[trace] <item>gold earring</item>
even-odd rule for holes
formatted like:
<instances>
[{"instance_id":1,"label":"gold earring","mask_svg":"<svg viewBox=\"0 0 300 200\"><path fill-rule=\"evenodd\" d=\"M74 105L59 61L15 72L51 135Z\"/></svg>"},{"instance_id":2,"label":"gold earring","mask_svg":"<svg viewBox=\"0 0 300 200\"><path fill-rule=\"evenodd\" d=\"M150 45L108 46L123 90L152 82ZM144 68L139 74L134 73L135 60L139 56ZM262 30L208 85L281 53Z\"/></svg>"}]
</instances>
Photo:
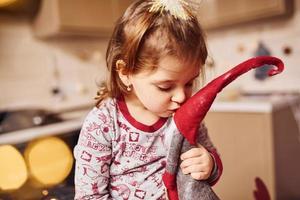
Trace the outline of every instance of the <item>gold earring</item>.
<instances>
[{"instance_id":1,"label":"gold earring","mask_svg":"<svg viewBox=\"0 0 300 200\"><path fill-rule=\"evenodd\" d=\"M125 67L126 67L126 63L122 60L117 60L116 63L116 70L117 72L121 69Z\"/></svg>"},{"instance_id":2,"label":"gold earring","mask_svg":"<svg viewBox=\"0 0 300 200\"><path fill-rule=\"evenodd\" d=\"M132 89L131 85L128 85L126 89L129 93Z\"/></svg>"}]
</instances>

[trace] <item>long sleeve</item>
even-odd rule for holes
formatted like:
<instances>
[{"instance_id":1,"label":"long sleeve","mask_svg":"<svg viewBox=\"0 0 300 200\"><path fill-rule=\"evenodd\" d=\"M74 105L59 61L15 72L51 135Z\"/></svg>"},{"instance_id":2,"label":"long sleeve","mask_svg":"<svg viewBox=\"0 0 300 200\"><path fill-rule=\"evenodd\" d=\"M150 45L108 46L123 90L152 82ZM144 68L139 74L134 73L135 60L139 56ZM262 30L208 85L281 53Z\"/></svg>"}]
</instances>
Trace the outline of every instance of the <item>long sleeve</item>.
<instances>
[{"instance_id":1,"label":"long sleeve","mask_svg":"<svg viewBox=\"0 0 300 200\"><path fill-rule=\"evenodd\" d=\"M217 182L220 178L222 174L223 168L222 162L219 154L217 150L213 144L208 134L208 132L206 126L202 123L199 129L199 137L197 138L197 142L204 146L210 153L213 158L214 162L214 167L212 171L211 175L208 179L209 184L212 186L217 183Z\"/></svg>"},{"instance_id":2,"label":"long sleeve","mask_svg":"<svg viewBox=\"0 0 300 200\"><path fill-rule=\"evenodd\" d=\"M75 200L88 199L99 199L103 200L110 199L110 195L108 190L109 180L109 170L111 162L112 157L111 138L111 124L109 120L110 118L103 113L96 112L96 108L89 113L84 122L79 137L78 142L74 149L74 156L76 160L75 171Z\"/></svg>"}]
</instances>

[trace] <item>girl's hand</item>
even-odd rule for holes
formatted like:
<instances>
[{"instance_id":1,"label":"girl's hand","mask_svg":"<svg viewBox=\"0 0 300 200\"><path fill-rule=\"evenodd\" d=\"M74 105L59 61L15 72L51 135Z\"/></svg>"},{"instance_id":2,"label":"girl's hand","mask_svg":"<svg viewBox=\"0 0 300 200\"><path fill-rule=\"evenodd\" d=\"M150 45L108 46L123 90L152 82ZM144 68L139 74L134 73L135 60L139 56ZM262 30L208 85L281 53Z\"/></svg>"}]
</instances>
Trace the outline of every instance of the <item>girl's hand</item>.
<instances>
[{"instance_id":1,"label":"girl's hand","mask_svg":"<svg viewBox=\"0 0 300 200\"><path fill-rule=\"evenodd\" d=\"M214 166L214 161L211 155L202 145L198 144L197 147L193 148L186 152L182 154L181 154L180 158L183 160L180 166L182 170L183 174L190 174L192 178L196 179L197 180L204 180L209 178L211 174L212 170Z\"/></svg>"}]
</instances>

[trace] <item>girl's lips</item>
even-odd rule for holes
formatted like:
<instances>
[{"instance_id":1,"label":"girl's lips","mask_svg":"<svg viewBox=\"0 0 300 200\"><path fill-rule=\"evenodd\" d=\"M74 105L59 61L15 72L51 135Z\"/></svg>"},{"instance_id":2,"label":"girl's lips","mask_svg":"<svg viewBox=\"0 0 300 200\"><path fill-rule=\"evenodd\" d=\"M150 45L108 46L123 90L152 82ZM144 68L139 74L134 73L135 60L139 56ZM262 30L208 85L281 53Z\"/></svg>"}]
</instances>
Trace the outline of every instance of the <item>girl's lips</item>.
<instances>
[{"instance_id":1,"label":"girl's lips","mask_svg":"<svg viewBox=\"0 0 300 200\"><path fill-rule=\"evenodd\" d=\"M167 110L167 112L166 110L164 114L167 116L169 116L174 115L175 111L173 110Z\"/></svg>"},{"instance_id":2,"label":"girl's lips","mask_svg":"<svg viewBox=\"0 0 300 200\"><path fill-rule=\"evenodd\" d=\"M178 107L176 108L168 109L168 111L170 111L174 112L178 109L180 108Z\"/></svg>"},{"instance_id":3,"label":"girl's lips","mask_svg":"<svg viewBox=\"0 0 300 200\"><path fill-rule=\"evenodd\" d=\"M178 108L176 109L168 110L167 112L171 113L169 114L174 114Z\"/></svg>"}]
</instances>

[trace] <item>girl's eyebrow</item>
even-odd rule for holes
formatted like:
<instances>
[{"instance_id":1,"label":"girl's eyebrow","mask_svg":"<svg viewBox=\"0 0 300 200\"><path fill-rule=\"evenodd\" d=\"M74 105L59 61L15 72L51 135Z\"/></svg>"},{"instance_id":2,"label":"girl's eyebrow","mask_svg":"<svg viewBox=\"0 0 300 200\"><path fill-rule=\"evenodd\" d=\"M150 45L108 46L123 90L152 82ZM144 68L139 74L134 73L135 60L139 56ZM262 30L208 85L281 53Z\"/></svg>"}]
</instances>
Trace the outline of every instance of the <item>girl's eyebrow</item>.
<instances>
[{"instance_id":1,"label":"girl's eyebrow","mask_svg":"<svg viewBox=\"0 0 300 200\"><path fill-rule=\"evenodd\" d=\"M159 80L154 82L157 84L166 84L176 82L176 80L168 79L170 80L167 79L165 80ZM199 78L200 73L197 74L197 75L192 78L187 82L189 82L197 78L198 76Z\"/></svg>"},{"instance_id":2,"label":"girl's eyebrow","mask_svg":"<svg viewBox=\"0 0 300 200\"><path fill-rule=\"evenodd\" d=\"M161 84L170 83L176 82L176 80L159 80L154 82L157 84Z\"/></svg>"}]
</instances>

